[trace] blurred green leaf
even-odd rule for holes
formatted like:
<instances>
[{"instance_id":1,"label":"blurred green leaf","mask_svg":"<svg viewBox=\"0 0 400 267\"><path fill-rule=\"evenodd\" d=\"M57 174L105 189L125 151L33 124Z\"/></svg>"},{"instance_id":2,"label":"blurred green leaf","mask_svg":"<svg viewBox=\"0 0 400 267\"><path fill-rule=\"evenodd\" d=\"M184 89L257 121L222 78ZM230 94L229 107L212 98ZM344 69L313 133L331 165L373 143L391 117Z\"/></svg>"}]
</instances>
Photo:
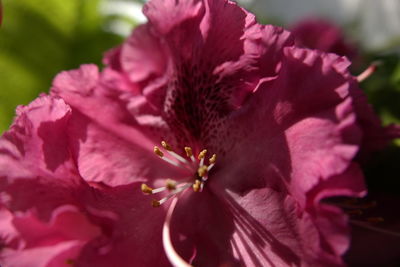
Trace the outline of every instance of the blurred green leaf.
<instances>
[{"instance_id":1,"label":"blurred green leaf","mask_svg":"<svg viewBox=\"0 0 400 267\"><path fill-rule=\"evenodd\" d=\"M99 14L99 0L70 0L66 1L56 0L3 0L3 24L0 29L0 133L8 127L14 114L15 107L20 104L27 104L41 92L47 92L51 84L52 79L59 71L75 68L84 63L93 63L100 64L102 55L105 51L121 42L122 38L114 34L105 31L103 26L106 19Z\"/></svg>"}]
</instances>

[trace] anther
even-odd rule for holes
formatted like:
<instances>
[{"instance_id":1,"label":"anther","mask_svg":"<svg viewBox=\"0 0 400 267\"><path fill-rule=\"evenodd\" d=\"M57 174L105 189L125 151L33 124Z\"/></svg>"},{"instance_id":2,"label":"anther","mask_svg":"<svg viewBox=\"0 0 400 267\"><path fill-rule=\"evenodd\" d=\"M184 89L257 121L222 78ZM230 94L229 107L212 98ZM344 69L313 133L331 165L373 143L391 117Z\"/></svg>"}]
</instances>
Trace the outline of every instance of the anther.
<instances>
[{"instance_id":1,"label":"anther","mask_svg":"<svg viewBox=\"0 0 400 267\"><path fill-rule=\"evenodd\" d=\"M154 148L154 153L160 157L163 157L164 155L162 151L156 146Z\"/></svg>"},{"instance_id":2,"label":"anther","mask_svg":"<svg viewBox=\"0 0 400 267\"><path fill-rule=\"evenodd\" d=\"M201 183L199 180L196 180L192 187L194 191L195 192L199 192L200 191L200 187Z\"/></svg>"},{"instance_id":3,"label":"anther","mask_svg":"<svg viewBox=\"0 0 400 267\"><path fill-rule=\"evenodd\" d=\"M187 157L189 157L189 158L193 156L192 149L189 147L184 147L184 149L186 153Z\"/></svg>"},{"instance_id":4,"label":"anther","mask_svg":"<svg viewBox=\"0 0 400 267\"><path fill-rule=\"evenodd\" d=\"M154 207L158 207L162 204L157 200L153 199L151 203L152 206Z\"/></svg>"},{"instance_id":5,"label":"anther","mask_svg":"<svg viewBox=\"0 0 400 267\"><path fill-rule=\"evenodd\" d=\"M205 156L207 152L207 150L205 149L203 150L199 153L198 158L199 160L204 159Z\"/></svg>"},{"instance_id":6,"label":"anther","mask_svg":"<svg viewBox=\"0 0 400 267\"><path fill-rule=\"evenodd\" d=\"M176 187L177 183L174 181L170 179L167 179L166 184L166 188L171 191L176 189Z\"/></svg>"},{"instance_id":7,"label":"anther","mask_svg":"<svg viewBox=\"0 0 400 267\"><path fill-rule=\"evenodd\" d=\"M153 189L145 184L142 184L141 187L142 192L146 194L152 194Z\"/></svg>"},{"instance_id":8,"label":"anther","mask_svg":"<svg viewBox=\"0 0 400 267\"><path fill-rule=\"evenodd\" d=\"M165 149L169 151L173 151L172 147L165 141L162 141L161 144L163 147Z\"/></svg>"},{"instance_id":9,"label":"anther","mask_svg":"<svg viewBox=\"0 0 400 267\"><path fill-rule=\"evenodd\" d=\"M216 160L216 154L213 154L211 158L209 160L210 165L211 164L215 164Z\"/></svg>"},{"instance_id":10,"label":"anther","mask_svg":"<svg viewBox=\"0 0 400 267\"><path fill-rule=\"evenodd\" d=\"M204 166L199 167L197 171L198 175L201 177L202 177L206 176L207 172L207 168L209 168L205 165L202 165Z\"/></svg>"}]
</instances>

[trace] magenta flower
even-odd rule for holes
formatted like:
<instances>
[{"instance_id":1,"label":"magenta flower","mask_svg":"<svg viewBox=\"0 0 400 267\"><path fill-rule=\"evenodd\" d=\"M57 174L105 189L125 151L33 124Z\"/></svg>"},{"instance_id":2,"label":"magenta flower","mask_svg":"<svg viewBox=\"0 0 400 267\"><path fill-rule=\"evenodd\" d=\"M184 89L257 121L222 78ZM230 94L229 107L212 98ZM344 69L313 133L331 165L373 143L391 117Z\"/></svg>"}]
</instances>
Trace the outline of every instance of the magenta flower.
<instances>
[{"instance_id":1,"label":"magenta flower","mask_svg":"<svg viewBox=\"0 0 400 267\"><path fill-rule=\"evenodd\" d=\"M357 53L356 47L347 40L344 36L341 29L337 26L330 22L324 19L314 18L309 18L298 22L290 28L295 38L297 45L309 48L321 50L321 51L335 53L342 56L346 56L350 59L354 59L356 57Z\"/></svg>"},{"instance_id":2,"label":"magenta flower","mask_svg":"<svg viewBox=\"0 0 400 267\"><path fill-rule=\"evenodd\" d=\"M224 0L192 1L152 0L143 9L150 22L137 28L125 43L108 54L105 60L107 67L100 73L95 65L84 65L80 69L61 73L55 79L50 96L42 96L26 107L20 107L13 125L0 140L1 234L4 247L1 253L0 263L10 267L33 266L160 266L192 264L196 266L343 266L342 256L349 246L349 232L346 215L337 207L322 202L325 198L337 196L361 196L365 194L362 174L353 160L358 151L362 136L353 107L353 96L359 92L356 80L347 71L349 61L336 55L295 47L290 33L280 28L257 24L253 16L233 3Z\"/></svg>"}]
</instances>

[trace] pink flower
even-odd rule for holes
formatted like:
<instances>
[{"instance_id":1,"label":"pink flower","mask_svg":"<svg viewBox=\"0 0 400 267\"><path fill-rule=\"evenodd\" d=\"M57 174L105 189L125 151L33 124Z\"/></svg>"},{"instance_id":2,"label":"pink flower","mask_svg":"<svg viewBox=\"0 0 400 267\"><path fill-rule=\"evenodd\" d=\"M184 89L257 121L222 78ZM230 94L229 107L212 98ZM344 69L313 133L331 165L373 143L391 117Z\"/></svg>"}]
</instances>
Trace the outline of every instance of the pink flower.
<instances>
[{"instance_id":1,"label":"pink flower","mask_svg":"<svg viewBox=\"0 0 400 267\"><path fill-rule=\"evenodd\" d=\"M297 46L320 50L326 52L335 53L341 56L345 56L353 61L360 61L355 45L348 41L340 28L327 20L316 18L309 18L300 21L291 26L291 31L294 37ZM367 161L373 152L383 149L392 139L400 137L399 126L395 125L390 125L384 128L379 118L368 103L366 96L361 90L351 89L350 92L352 94L354 109L357 116L357 121L362 130L363 135L361 149L358 154L357 159L363 161ZM372 74L377 66L371 65L372 66L357 77L360 82Z\"/></svg>"},{"instance_id":2,"label":"pink flower","mask_svg":"<svg viewBox=\"0 0 400 267\"><path fill-rule=\"evenodd\" d=\"M327 20L315 18L309 18L298 22L290 28L295 38L297 45L309 48L316 49L327 52L335 53L342 56L346 56L350 59L354 59L356 57L357 53L356 49L354 45L349 43L344 36L341 29L337 26Z\"/></svg>"},{"instance_id":3,"label":"pink flower","mask_svg":"<svg viewBox=\"0 0 400 267\"><path fill-rule=\"evenodd\" d=\"M42 96L26 107L20 107L11 129L0 139L1 235L5 247L2 251L0 263L10 267L33 266L62 266L69 263L79 266L160 266L192 264L196 266L288 266L326 266L343 265L342 256L349 246L349 232L346 215L338 208L321 201L333 196L363 196L365 192L362 175L354 159L362 139L353 105L353 94L358 90L356 80L348 72L349 61L336 55L295 47L290 33L280 28L258 24L253 16L233 3L222 0L190 1L152 0L143 9L150 22L137 28L124 44L107 54L105 69L100 73L95 65L84 65L80 69L61 73L55 79L50 96ZM153 148L164 140L161 147Z\"/></svg>"}]
</instances>

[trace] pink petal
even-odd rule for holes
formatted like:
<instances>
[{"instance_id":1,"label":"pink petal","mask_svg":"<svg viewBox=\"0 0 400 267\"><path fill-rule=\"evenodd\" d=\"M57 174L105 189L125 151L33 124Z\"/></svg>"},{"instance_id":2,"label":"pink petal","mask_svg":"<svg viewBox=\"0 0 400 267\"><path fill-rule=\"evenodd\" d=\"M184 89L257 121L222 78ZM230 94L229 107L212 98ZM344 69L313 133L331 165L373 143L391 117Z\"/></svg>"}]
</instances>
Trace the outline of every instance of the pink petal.
<instances>
[{"instance_id":1,"label":"pink petal","mask_svg":"<svg viewBox=\"0 0 400 267\"><path fill-rule=\"evenodd\" d=\"M118 96L106 90L100 86L98 78L99 78L98 68L94 65L83 65L79 70L67 71L61 73L55 78L51 91L53 95L61 96L68 104L90 118L101 127L115 135L132 143L132 146L137 146L147 148L151 147L155 144L147 138L144 134L135 129L136 122L128 112L123 101L118 99Z\"/></svg>"},{"instance_id":2,"label":"pink petal","mask_svg":"<svg viewBox=\"0 0 400 267\"><path fill-rule=\"evenodd\" d=\"M113 81L114 88L121 91L120 97L126 99L133 116L145 128L158 129L161 135L179 148L189 144L210 143L216 134L216 129L226 115L234 109L240 106L262 77L276 76L284 47L294 43L289 33L280 28L256 24L254 16L230 1L153 1L146 4L144 11L150 22L134 31L129 40L119 48L113 50L107 55L106 62L109 66L106 71ZM132 90L127 89L125 77L131 77ZM139 86L143 96L137 96L135 86ZM149 49L155 47L157 52L149 54ZM136 66L141 66L138 72ZM112 68L113 74L109 73Z\"/></svg>"},{"instance_id":3,"label":"pink petal","mask_svg":"<svg viewBox=\"0 0 400 267\"><path fill-rule=\"evenodd\" d=\"M143 149L142 147L134 146L125 139L112 134L85 116L75 112L68 126L69 139L72 145L71 150L77 163L78 168L81 175L87 182L97 182L112 186L123 185L137 181L144 182L167 177L182 178L187 176L186 172L169 164L162 160L156 155L152 151L153 146Z\"/></svg>"},{"instance_id":4,"label":"pink petal","mask_svg":"<svg viewBox=\"0 0 400 267\"><path fill-rule=\"evenodd\" d=\"M341 56L345 56L352 60L356 56L357 52L354 46L347 41L343 35L342 31L339 27L328 21L323 19L315 18L309 18L298 22L291 27L291 31L295 37L297 45L300 46L313 49L317 49L321 51L335 53Z\"/></svg>"},{"instance_id":5,"label":"pink petal","mask_svg":"<svg viewBox=\"0 0 400 267\"><path fill-rule=\"evenodd\" d=\"M204 191L201 196L194 194L179 200L171 221L172 243L180 257L191 264L201 266L205 265L216 266L268 266L272 265L283 266L297 265L312 266L342 265L340 255L325 252L320 242L326 242L319 233L310 215L302 212L295 200L284 192L279 192L265 188L253 190L241 196L229 193L218 193L226 199L220 200ZM339 234L346 240L334 240L338 243L349 242L346 238L347 228Z\"/></svg>"},{"instance_id":6,"label":"pink petal","mask_svg":"<svg viewBox=\"0 0 400 267\"><path fill-rule=\"evenodd\" d=\"M234 227L230 213L226 212L226 208L220 200L208 190L198 194L187 194L180 196L176 207L171 219L170 227L172 243L178 255L191 265L196 266L238 266L239 261L234 257L230 242L231 236L234 230Z\"/></svg>"},{"instance_id":7,"label":"pink petal","mask_svg":"<svg viewBox=\"0 0 400 267\"><path fill-rule=\"evenodd\" d=\"M20 106L17 110L17 116L10 130L5 133L0 141L1 152L0 159L0 175L5 176L14 177L33 176L39 173L43 175L48 175L56 177L64 177L64 179L73 179L74 165L69 154L67 137L65 129L71 115L71 109L60 99L56 99L46 96L42 96L26 107Z\"/></svg>"},{"instance_id":8,"label":"pink petal","mask_svg":"<svg viewBox=\"0 0 400 267\"><path fill-rule=\"evenodd\" d=\"M221 160L221 165L230 166L217 172L225 174L218 179L226 180L225 184L245 192L248 188L269 186L276 189L288 188L304 204L303 194L319 182L319 178L326 178L344 171L357 152L360 138L360 133L356 123L351 100L349 96L349 89L352 79L346 70L347 61L332 54L327 54L295 48L285 49L285 56L279 76L275 79L265 81L257 90L248 102L232 116L231 122L227 123L220 131L221 139L218 140L228 153ZM236 127L235 132L229 130ZM242 179L243 175L249 179Z\"/></svg>"},{"instance_id":9,"label":"pink petal","mask_svg":"<svg viewBox=\"0 0 400 267\"><path fill-rule=\"evenodd\" d=\"M32 212L13 214L12 223L18 233L19 243L4 249L2 261L6 266L14 266L18 267L29 266L58 266L63 265L77 256L85 243L95 237L100 233L99 228L91 224L84 215L79 212L74 206L62 206L53 211L53 218L47 223L38 220Z\"/></svg>"},{"instance_id":10,"label":"pink petal","mask_svg":"<svg viewBox=\"0 0 400 267\"><path fill-rule=\"evenodd\" d=\"M89 216L99 225L103 227L103 235L88 244L76 260L80 264L77 266L96 266L103 267L114 266L129 267L133 265L138 266L168 266L168 261L163 251L162 242L162 223L165 217L165 212L163 207L157 208L152 208L150 199L142 194L139 182L128 186L121 186L99 190L94 194L86 194L82 202L89 206L88 211Z\"/></svg>"},{"instance_id":11,"label":"pink petal","mask_svg":"<svg viewBox=\"0 0 400 267\"><path fill-rule=\"evenodd\" d=\"M136 27L132 34L122 46L121 49L121 53L119 56L120 63L123 70L128 76L132 82L141 82L146 81L146 79L152 78L160 76L164 73L167 66L168 60L166 49L161 43L161 41L155 34L149 25L147 24Z\"/></svg>"}]
</instances>

